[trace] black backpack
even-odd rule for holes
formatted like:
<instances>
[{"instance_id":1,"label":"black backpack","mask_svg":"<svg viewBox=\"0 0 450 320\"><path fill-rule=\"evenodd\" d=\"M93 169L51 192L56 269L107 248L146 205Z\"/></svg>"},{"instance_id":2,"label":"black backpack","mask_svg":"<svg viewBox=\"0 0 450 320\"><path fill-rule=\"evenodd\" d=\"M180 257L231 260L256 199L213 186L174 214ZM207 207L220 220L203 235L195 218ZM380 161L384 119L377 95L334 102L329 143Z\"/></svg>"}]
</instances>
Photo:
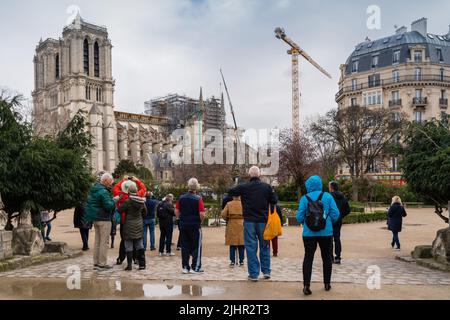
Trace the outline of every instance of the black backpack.
<instances>
[{"instance_id":1,"label":"black backpack","mask_svg":"<svg viewBox=\"0 0 450 320\"><path fill-rule=\"evenodd\" d=\"M158 219L163 220L167 219L168 217L167 211L165 209L165 205L164 207L163 202L161 202L157 205L156 210L156 212Z\"/></svg>"},{"instance_id":2,"label":"black backpack","mask_svg":"<svg viewBox=\"0 0 450 320\"><path fill-rule=\"evenodd\" d=\"M306 196L308 203L305 218L306 224L310 230L315 232L323 230L326 226L326 222L328 215L324 218L324 210L322 201L323 191L315 202L307 195Z\"/></svg>"}]
</instances>

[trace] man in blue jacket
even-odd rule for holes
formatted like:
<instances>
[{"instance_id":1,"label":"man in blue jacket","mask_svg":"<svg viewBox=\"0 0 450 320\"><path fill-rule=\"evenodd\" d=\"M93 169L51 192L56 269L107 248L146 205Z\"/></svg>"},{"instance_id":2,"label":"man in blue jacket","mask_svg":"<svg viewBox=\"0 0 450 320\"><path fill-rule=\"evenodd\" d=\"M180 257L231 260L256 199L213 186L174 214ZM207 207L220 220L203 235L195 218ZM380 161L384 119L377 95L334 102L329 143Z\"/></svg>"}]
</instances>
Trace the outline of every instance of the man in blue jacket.
<instances>
[{"instance_id":1,"label":"man in blue jacket","mask_svg":"<svg viewBox=\"0 0 450 320\"><path fill-rule=\"evenodd\" d=\"M146 250L147 246L147 230L149 230L150 236L150 250L152 251L156 250L155 243L155 235L156 213L156 208L159 203L159 201L154 197L152 192L146 192L146 199L145 204L147 211L147 213L144 219L143 241L144 251Z\"/></svg>"},{"instance_id":2,"label":"man in blue jacket","mask_svg":"<svg viewBox=\"0 0 450 320\"><path fill-rule=\"evenodd\" d=\"M296 217L299 223L303 224L303 238L305 253L303 263L303 277L304 285L303 292L306 296L311 294L310 285L314 256L318 243L320 248L323 265L325 291L329 291L331 288L332 258L333 224L339 219L339 211L332 195L327 192L322 192L323 185L320 176L312 176L306 180L305 184L307 191L307 195L302 196L297 213ZM311 231L306 222L306 215L308 208L308 203L311 201L317 201L320 196L323 207L323 218L327 220L324 229L317 231Z\"/></svg>"}]
</instances>

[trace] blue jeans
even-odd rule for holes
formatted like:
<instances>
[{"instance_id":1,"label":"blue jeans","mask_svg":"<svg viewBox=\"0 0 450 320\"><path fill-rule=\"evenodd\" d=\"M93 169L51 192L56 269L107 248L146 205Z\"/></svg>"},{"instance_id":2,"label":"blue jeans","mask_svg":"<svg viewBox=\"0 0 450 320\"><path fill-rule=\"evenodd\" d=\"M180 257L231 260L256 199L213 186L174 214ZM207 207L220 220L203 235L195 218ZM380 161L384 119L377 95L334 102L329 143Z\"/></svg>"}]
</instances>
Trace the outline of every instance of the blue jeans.
<instances>
[{"instance_id":1,"label":"blue jeans","mask_svg":"<svg viewBox=\"0 0 450 320\"><path fill-rule=\"evenodd\" d=\"M400 243L398 235L398 232L396 232L392 231L393 237L392 241L395 245L396 243L397 248L400 248Z\"/></svg>"},{"instance_id":2,"label":"blue jeans","mask_svg":"<svg viewBox=\"0 0 450 320\"><path fill-rule=\"evenodd\" d=\"M252 278L258 278L261 271L265 275L270 275L271 271L270 266L270 254L269 241L265 241L263 238L263 235L266 224L264 223L256 223L244 221L244 238L245 246L247 254L247 261L249 276ZM258 245L259 243L259 261L257 257Z\"/></svg>"},{"instance_id":3,"label":"blue jeans","mask_svg":"<svg viewBox=\"0 0 450 320\"><path fill-rule=\"evenodd\" d=\"M230 248L230 262L235 264L236 262L236 250L238 250L239 256L239 263L243 263L244 261L245 250L245 246L239 245L240 246L235 245L231 245Z\"/></svg>"},{"instance_id":4,"label":"blue jeans","mask_svg":"<svg viewBox=\"0 0 450 320\"><path fill-rule=\"evenodd\" d=\"M153 249L155 248L155 229L156 219L145 219L144 222L143 238L143 242L144 250L146 250L147 246L147 227L150 231L150 248Z\"/></svg>"}]
</instances>

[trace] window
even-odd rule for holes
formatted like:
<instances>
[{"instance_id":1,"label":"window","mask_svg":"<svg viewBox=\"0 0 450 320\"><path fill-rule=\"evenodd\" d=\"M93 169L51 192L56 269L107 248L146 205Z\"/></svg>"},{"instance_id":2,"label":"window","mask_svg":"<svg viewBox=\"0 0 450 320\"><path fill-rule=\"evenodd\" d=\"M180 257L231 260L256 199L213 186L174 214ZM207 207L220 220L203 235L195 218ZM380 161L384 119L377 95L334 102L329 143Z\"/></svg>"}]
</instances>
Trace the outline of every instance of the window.
<instances>
[{"instance_id":1,"label":"window","mask_svg":"<svg viewBox=\"0 0 450 320\"><path fill-rule=\"evenodd\" d=\"M87 75L89 75L89 44L87 39L85 39L84 42L83 48L83 52L84 72Z\"/></svg>"},{"instance_id":2,"label":"window","mask_svg":"<svg viewBox=\"0 0 450 320\"><path fill-rule=\"evenodd\" d=\"M376 75L372 75L368 77L369 87L375 87L380 85L380 74L374 74Z\"/></svg>"},{"instance_id":3,"label":"window","mask_svg":"<svg viewBox=\"0 0 450 320\"><path fill-rule=\"evenodd\" d=\"M352 90L357 90L357 79L352 79Z\"/></svg>"},{"instance_id":4,"label":"window","mask_svg":"<svg viewBox=\"0 0 450 320\"><path fill-rule=\"evenodd\" d=\"M86 85L85 90L85 94L86 100L90 100L91 98L90 86L88 85Z\"/></svg>"},{"instance_id":5,"label":"window","mask_svg":"<svg viewBox=\"0 0 450 320\"><path fill-rule=\"evenodd\" d=\"M352 72L358 72L359 62L359 60L356 60L352 62Z\"/></svg>"},{"instance_id":6,"label":"window","mask_svg":"<svg viewBox=\"0 0 450 320\"><path fill-rule=\"evenodd\" d=\"M99 46L97 40L94 45L94 75L95 77L99 77L100 76L100 72L99 55Z\"/></svg>"},{"instance_id":7,"label":"window","mask_svg":"<svg viewBox=\"0 0 450 320\"><path fill-rule=\"evenodd\" d=\"M58 80L60 77L60 68L59 64L60 66L59 59L59 54L56 54L55 61L55 78Z\"/></svg>"},{"instance_id":8,"label":"window","mask_svg":"<svg viewBox=\"0 0 450 320\"><path fill-rule=\"evenodd\" d=\"M398 159L397 157L393 157L392 160L392 169L391 167L392 172L398 172Z\"/></svg>"},{"instance_id":9,"label":"window","mask_svg":"<svg viewBox=\"0 0 450 320\"><path fill-rule=\"evenodd\" d=\"M423 112L421 111L416 111L415 113L414 111L414 116L415 122L420 123L422 122L423 118Z\"/></svg>"},{"instance_id":10,"label":"window","mask_svg":"<svg viewBox=\"0 0 450 320\"><path fill-rule=\"evenodd\" d=\"M394 70L392 73L393 82L396 83L400 82L400 74L398 70Z\"/></svg>"},{"instance_id":11,"label":"window","mask_svg":"<svg viewBox=\"0 0 450 320\"><path fill-rule=\"evenodd\" d=\"M357 99L355 98L351 98L351 106L357 106Z\"/></svg>"},{"instance_id":12,"label":"window","mask_svg":"<svg viewBox=\"0 0 450 320\"><path fill-rule=\"evenodd\" d=\"M444 81L444 79L445 73L443 72L445 72L443 68L441 68L440 71L440 81Z\"/></svg>"},{"instance_id":13,"label":"window","mask_svg":"<svg viewBox=\"0 0 450 320\"><path fill-rule=\"evenodd\" d=\"M414 53L414 62L422 62L422 51L420 50L415 50Z\"/></svg>"},{"instance_id":14,"label":"window","mask_svg":"<svg viewBox=\"0 0 450 320\"><path fill-rule=\"evenodd\" d=\"M365 93L363 97L364 101L364 105L367 106L373 105L382 104L382 96L381 91L377 91L373 92Z\"/></svg>"},{"instance_id":15,"label":"window","mask_svg":"<svg viewBox=\"0 0 450 320\"><path fill-rule=\"evenodd\" d=\"M441 90L441 99L446 99L447 97L446 90Z\"/></svg>"},{"instance_id":16,"label":"window","mask_svg":"<svg viewBox=\"0 0 450 320\"><path fill-rule=\"evenodd\" d=\"M416 89L415 92L415 97L420 99L421 97L422 99L422 89Z\"/></svg>"},{"instance_id":17,"label":"window","mask_svg":"<svg viewBox=\"0 0 450 320\"><path fill-rule=\"evenodd\" d=\"M395 52L394 50L393 57L393 63L395 64L400 62L400 50L396 50Z\"/></svg>"},{"instance_id":18,"label":"window","mask_svg":"<svg viewBox=\"0 0 450 320\"><path fill-rule=\"evenodd\" d=\"M414 73L414 80L417 81L421 81L422 77L421 74L422 76L421 68L415 68Z\"/></svg>"},{"instance_id":19,"label":"window","mask_svg":"<svg viewBox=\"0 0 450 320\"><path fill-rule=\"evenodd\" d=\"M373 56L372 59L372 68L376 68L378 67L379 57L380 56Z\"/></svg>"},{"instance_id":20,"label":"window","mask_svg":"<svg viewBox=\"0 0 450 320\"><path fill-rule=\"evenodd\" d=\"M394 101L398 101L400 98L399 91L392 91L392 100Z\"/></svg>"},{"instance_id":21,"label":"window","mask_svg":"<svg viewBox=\"0 0 450 320\"><path fill-rule=\"evenodd\" d=\"M437 51L437 57L439 62L443 62L444 61L442 51L442 49L438 48Z\"/></svg>"}]
</instances>

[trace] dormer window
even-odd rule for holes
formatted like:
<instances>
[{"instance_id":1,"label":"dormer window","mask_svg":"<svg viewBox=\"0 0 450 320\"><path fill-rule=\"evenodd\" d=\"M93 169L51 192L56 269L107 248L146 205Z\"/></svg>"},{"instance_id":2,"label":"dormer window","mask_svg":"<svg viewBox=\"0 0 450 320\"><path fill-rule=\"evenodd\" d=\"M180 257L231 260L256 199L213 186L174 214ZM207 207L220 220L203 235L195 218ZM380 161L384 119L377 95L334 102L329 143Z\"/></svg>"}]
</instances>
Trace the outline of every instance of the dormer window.
<instances>
[{"instance_id":1,"label":"dormer window","mask_svg":"<svg viewBox=\"0 0 450 320\"><path fill-rule=\"evenodd\" d=\"M415 50L414 53L414 62L419 63L417 62L422 62L422 51L420 50Z\"/></svg>"},{"instance_id":2,"label":"dormer window","mask_svg":"<svg viewBox=\"0 0 450 320\"><path fill-rule=\"evenodd\" d=\"M393 57L393 63L395 64L400 62L400 50L396 50L395 52L394 50Z\"/></svg>"},{"instance_id":3,"label":"dormer window","mask_svg":"<svg viewBox=\"0 0 450 320\"><path fill-rule=\"evenodd\" d=\"M352 63L352 67L351 71L354 72L358 72L359 62L359 60L354 60Z\"/></svg>"},{"instance_id":4,"label":"dormer window","mask_svg":"<svg viewBox=\"0 0 450 320\"><path fill-rule=\"evenodd\" d=\"M439 48L437 50L437 58L439 62L443 62L444 61L443 57L442 50L443 49Z\"/></svg>"},{"instance_id":5,"label":"dormer window","mask_svg":"<svg viewBox=\"0 0 450 320\"><path fill-rule=\"evenodd\" d=\"M379 56L373 56L372 59L372 68L377 68L378 66L379 60Z\"/></svg>"}]
</instances>

